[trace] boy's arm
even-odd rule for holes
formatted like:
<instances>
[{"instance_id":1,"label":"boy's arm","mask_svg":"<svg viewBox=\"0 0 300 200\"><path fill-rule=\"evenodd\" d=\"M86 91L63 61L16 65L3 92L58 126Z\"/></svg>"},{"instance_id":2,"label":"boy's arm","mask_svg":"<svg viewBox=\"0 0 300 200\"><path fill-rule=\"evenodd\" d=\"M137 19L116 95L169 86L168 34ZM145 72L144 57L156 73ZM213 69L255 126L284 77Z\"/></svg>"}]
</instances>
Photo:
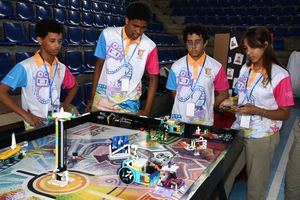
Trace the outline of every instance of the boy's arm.
<instances>
[{"instance_id":1,"label":"boy's arm","mask_svg":"<svg viewBox=\"0 0 300 200\"><path fill-rule=\"evenodd\" d=\"M150 116L152 109L153 104L158 83L158 75L150 74L149 77L150 81L148 90L147 94L147 98L144 110L140 111L139 112L138 114L146 116Z\"/></svg>"},{"instance_id":2,"label":"boy's arm","mask_svg":"<svg viewBox=\"0 0 300 200\"><path fill-rule=\"evenodd\" d=\"M214 108L218 108L218 107L225 99L229 98L228 90L223 90L225 91L215 91L215 97Z\"/></svg>"},{"instance_id":3,"label":"boy's arm","mask_svg":"<svg viewBox=\"0 0 300 200\"><path fill-rule=\"evenodd\" d=\"M5 85L5 84L0 83L0 101L6 106L14 112L21 116L26 122L33 126L37 127L43 125L41 121L43 119L39 117L34 115L29 112L28 112L23 109L13 100L9 94L9 92L11 89L10 87Z\"/></svg>"},{"instance_id":4,"label":"boy's arm","mask_svg":"<svg viewBox=\"0 0 300 200\"><path fill-rule=\"evenodd\" d=\"M98 58L96 62L94 71L92 79L92 88L90 100L87 106L87 110L88 112L92 110L91 109L93 102L96 90L98 84L99 78L101 74L104 63L105 60Z\"/></svg>"}]
</instances>

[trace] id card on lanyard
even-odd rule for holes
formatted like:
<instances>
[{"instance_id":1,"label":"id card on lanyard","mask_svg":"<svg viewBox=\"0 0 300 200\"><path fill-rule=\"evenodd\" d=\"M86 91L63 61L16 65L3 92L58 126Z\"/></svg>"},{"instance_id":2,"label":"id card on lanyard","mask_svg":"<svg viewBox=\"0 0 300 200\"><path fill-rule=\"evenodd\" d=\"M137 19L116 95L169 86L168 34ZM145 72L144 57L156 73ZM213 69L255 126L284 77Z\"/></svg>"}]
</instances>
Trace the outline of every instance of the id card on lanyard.
<instances>
[{"instance_id":1,"label":"id card on lanyard","mask_svg":"<svg viewBox=\"0 0 300 200\"><path fill-rule=\"evenodd\" d=\"M58 67L58 62L56 65L52 78L50 78L50 75L48 71L47 66L42 56L40 55L43 61L43 65L46 73L49 85L49 98L52 109L51 108L52 113L54 111L59 111L59 102L60 104L59 100L58 103L56 98L54 101L53 103L52 95L53 97L53 93L52 89L53 83L55 79L56 74Z\"/></svg>"},{"instance_id":2,"label":"id card on lanyard","mask_svg":"<svg viewBox=\"0 0 300 200\"><path fill-rule=\"evenodd\" d=\"M244 99L241 104L243 105L246 99L247 101L247 103L252 103L248 101L252 100L251 99L252 94L254 89L257 85L263 76L262 74L251 88L249 93L248 87L248 83L251 72L251 69L250 69L248 74L245 89L246 87L246 95ZM251 115L242 115L241 118L240 127L244 128L248 128L250 127Z\"/></svg>"},{"instance_id":3,"label":"id card on lanyard","mask_svg":"<svg viewBox=\"0 0 300 200\"><path fill-rule=\"evenodd\" d=\"M130 84L129 84L132 77L130 76L126 76L126 71L125 69L125 74L123 78L122 76L121 83L121 91L127 92L128 91L129 91ZM132 55L128 57L128 61L126 58L124 45L123 36L123 29L121 33L122 48L124 56L124 62L125 66L131 65L130 64L130 62L135 53L137 48L139 45L137 44L134 49Z\"/></svg>"},{"instance_id":4,"label":"id card on lanyard","mask_svg":"<svg viewBox=\"0 0 300 200\"><path fill-rule=\"evenodd\" d=\"M188 58L186 55L186 60L187 74L189 75L187 75L191 84L190 83L191 89L190 87L191 91L191 95L188 96L191 97L192 97L193 94L196 86L197 85L203 70L206 59L206 55L205 57L200 71L196 81L193 85L192 82L192 80L190 76L189 66L188 62ZM186 105L186 116L189 117L193 117L195 112L195 103L193 102L188 102ZM186 101L188 100L187 98Z\"/></svg>"}]
</instances>

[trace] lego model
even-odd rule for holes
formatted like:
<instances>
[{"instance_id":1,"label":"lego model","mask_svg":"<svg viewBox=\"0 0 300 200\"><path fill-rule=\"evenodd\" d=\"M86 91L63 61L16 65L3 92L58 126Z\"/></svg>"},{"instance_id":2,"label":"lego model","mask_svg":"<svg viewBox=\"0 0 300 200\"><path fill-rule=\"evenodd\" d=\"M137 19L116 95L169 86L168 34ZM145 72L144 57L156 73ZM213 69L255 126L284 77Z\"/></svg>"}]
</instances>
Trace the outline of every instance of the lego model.
<instances>
[{"instance_id":1,"label":"lego model","mask_svg":"<svg viewBox=\"0 0 300 200\"><path fill-rule=\"evenodd\" d=\"M160 126L165 128L165 131L170 132L168 133L174 134L183 135L184 131L184 123L170 119L168 118L170 117L164 117L161 122Z\"/></svg>"},{"instance_id":2,"label":"lego model","mask_svg":"<svg viewBox=\"0 0 300 200\"><path fill-rule=\"evenodd\" d=\"M183 184L184 186L184 181L181 179L177 177L176 172L178 168L179 167L172 162L169 162L168 165L163 166L160 171L160 177L157 185L162 187L169 188L177 191Z\"/></svg>"},{"instance_id":3,"label":"lego model","mask_svg":"<svg viewBox=\"0 0 300 200\"><path fill-rule=\"evenodd\" d=\"M13 132L12 136L12 140L11 147L5 151L0 153L0 163L2 163L9 159L13 160L15 158L21 159L26 155L26 151L22 149L22 146L18 144L16 144L15 134ZM26 142L24 146L28 145L27 144Z\"/></svg>"},{"instance_id":4,"label":"lego model","mask_svg":"<svg viewBox=\"0 0 300 200\"><path fill-rule=\"evenodd\" d=\"M131 153L130 151L131 147L129 144L129 136L115 136L112 138L112 142L110 146L109 144L109 153L108 158L111 160L125 159L130 157Z\"/></svg>"},{"instance_id":5,"label":"lego model","mask_svg":"<svg viewBox=\"0 0 300 200\"><path fill-rule=\"evenodd\" d=\"M70 182L74 180L73 178L69 177L69 173L67 169L66 160L67 147L66 142L67 138L67 134L64 133L64 129L63 122L67 120L69 120L75 116L70 113L66 112L65 113L62 107L59 112L53 113L51 117L49 118L55 119L55 125L56 149L55 151L56 159L55 165L56 167L53 172L52 180L49 180L48 183L51 184L61 187L65 186Z\"/></svg>"},{"instance_id":6,"label":"lego model","mask_svg":"<svg viewBox=\"0 0 300 200\"><path fill-rule=\"evenodd\" d=\"M198 138L192 139L190 140L190 144L186 143L188 142L183 141L180 143L185 149L189 151L193 151L194 155L200 155L199 152L201 150L207 149L207 140L205 139L201 136Z\"/></svg>"},{"instance_id":7,"label":"lego model","mask_svg":"<svg viewBox=\"0 0 300 200\"><path fill-rule=\"evenodd\" d=\"M122 162L121 167L118 171L118 176L119 174L120 179L123 183L128 184L137 183L149 186L153 186L154 185L158 182L160 173L159 174L160 167L154 163L144 158L140 158L132 159L128 158Z\"/></svg>"}]
</instances>

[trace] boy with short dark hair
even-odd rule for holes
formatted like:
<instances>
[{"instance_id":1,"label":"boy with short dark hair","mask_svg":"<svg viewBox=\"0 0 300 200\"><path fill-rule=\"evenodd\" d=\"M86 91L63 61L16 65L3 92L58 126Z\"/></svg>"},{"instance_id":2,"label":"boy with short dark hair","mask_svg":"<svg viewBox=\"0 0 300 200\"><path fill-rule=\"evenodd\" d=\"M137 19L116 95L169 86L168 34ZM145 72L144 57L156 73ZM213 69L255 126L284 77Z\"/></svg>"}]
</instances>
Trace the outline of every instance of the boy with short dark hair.
<instances>
[{"instance_id":1,"label":"boy with short dark hair","mask_svg":"<svg viewBox=\"0 0 300 200\"><path fill-rule=\"evenodd\" d=\"M214 107L217 107L222 101L228 97L228 90L229 86L226 74L224 69L220 63L205 53L204 49L208 42L209 37L207 31L203 26L197 25L188 25L183 32L183 39L186 45L189 54L176 61L172 66L168 77L167 86L166 84L167 89L171 90L174 98L174 102L171 118L184 122L196 124L200 124L212 126L214 117L213 113L214 111Z\"/></svg>"},{"instance_id":2,"label":"boy with short dark hair","mask_svg":"<svg viewBox=\"0 0 300 200\"><path fill-rule=\"evenodd\" d=\"M78 87L74 77L70 72L68 68L56 58L60 50L62 44L64 28L63 25L52 19L46 19L36 23L36 37L40 47L39 51L36 52L35 55L16 64L12 70L4 77L0 84L0 101L5 105L24 119L26 129L43 125L42 120L47 117L49 111L58 111L60 106L60 95L61 87L69 90L66 99L62 106L66 109L69 105L76 93ZM21 87L21 97L22 107L18 106L13 100L9 94L9 90L14 90Z\"/></svg>"},{"instance_id":3,"label":"boy with short dark hair","mask_svg":"<svg viewBox=\"0 0 300 200\"><path fill-rule=\"evenodd\" d=\"M95 56L98 58L95 66L95 70L93 75L92 90L89 106L92 106L92 110L102 110L118 112L128 112L148 116L150 115L158 82L159 67L158 62L157 48L154 42L143 33L152 19L152 14L148 5L140 2L134 2L126 8L125 27L109 27L103 30L99 38L95 52ZM145 70L149 75L150 81L147 95L147 99L144 110L139 110L140 106L139 100L142 93L142 85L141 80Z\"/></svg>"}]
</instances>

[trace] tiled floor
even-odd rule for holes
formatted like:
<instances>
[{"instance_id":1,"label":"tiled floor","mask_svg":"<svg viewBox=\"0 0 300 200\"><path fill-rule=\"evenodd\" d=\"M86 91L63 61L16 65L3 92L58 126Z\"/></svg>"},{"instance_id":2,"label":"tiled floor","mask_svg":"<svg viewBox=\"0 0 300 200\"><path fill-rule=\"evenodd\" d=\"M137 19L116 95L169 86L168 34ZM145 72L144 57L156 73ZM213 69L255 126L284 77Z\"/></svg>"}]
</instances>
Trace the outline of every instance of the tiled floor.
<instances>
[{"instance_id":1,"label":"tiled floor","mask_svg":"<svg viewBox=\"0 0 300 200\"><path fill-rule=\"evenodd\" d=\"M300 114L300 99L295 99L295 105L292 110L291 116L290 116L289 120L285 121L280 134L281 139L279 146L274 157L274 160L271 169L269 183L266 194L267 194L267 200L284 200L284 180L285 170L288 159L288 155L291 145L293 141L293 127L296 120ZM229 200L242 200L246 199L246 191L247 189L246 182L240 179L235 183L229 198Z\"/></svg>"}]
</instances>

